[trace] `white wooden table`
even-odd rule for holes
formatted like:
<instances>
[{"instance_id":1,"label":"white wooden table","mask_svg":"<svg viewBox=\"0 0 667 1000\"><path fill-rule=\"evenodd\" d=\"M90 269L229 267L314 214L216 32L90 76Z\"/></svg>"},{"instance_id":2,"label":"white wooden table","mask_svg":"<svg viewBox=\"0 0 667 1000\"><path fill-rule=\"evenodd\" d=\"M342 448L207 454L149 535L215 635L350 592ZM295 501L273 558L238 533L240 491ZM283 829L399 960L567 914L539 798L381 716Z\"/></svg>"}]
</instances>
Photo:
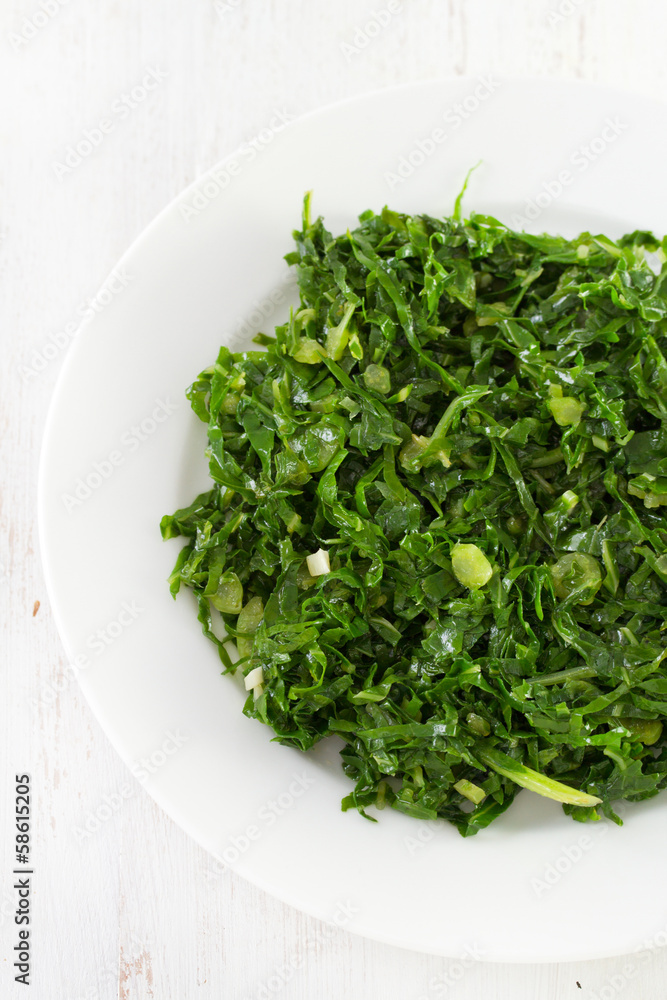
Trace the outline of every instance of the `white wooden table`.
<instances>
[{"instance_id":1,"label":"white wooden table","mask_svg":"<svg viewBox=\"0 0 667 1000\"><path fill-rule=\"evenodd\" d=\"M48 699L42 695L60 684L65 660L47 601L39 558L35 508L38 454L48 403L69 342L98 287L126 247L172 197L211 165L260 131L275 108L295 117L335 100L396 83L460 74L545 75L601 81L653 97L667 91L667 9L661 0L390 0L136 0L3 0L0 11L0 577L2 637L0 877L1 997L26 996L11 970L16 935L10 828L14 772L30 772L35 792L32 994L40 1000L243 998L441 999L560 1000L567 998L650 1000L667 995L667 948L649 960L630 958L555 966L478 965L462 971L459 963L385 947L339 930L323 933L324 927L229 873L210 879L207 855L163 814L116 756L74 683ZM379 11L394 11L381 31L365 29ZM69 150L87 138L91 148L83 156ZM632 919L632 899L626 909L619 919Z\"/></svg>"}]
</instances>

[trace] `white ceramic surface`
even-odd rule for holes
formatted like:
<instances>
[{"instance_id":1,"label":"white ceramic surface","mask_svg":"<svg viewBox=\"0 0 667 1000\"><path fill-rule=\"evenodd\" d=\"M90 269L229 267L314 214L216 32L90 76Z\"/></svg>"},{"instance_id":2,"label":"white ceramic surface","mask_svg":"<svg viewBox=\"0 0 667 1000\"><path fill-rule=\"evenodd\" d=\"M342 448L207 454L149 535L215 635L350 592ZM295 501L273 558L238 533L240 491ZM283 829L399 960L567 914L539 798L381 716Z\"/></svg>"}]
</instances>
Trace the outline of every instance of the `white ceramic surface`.
<instances>
[{"instance_id":1,"label":"white ceramic surface","mask_svg":"<svg viewBox=\"0 0 667 1000\"><path fill-rule=\"evenodd\" d=\"M160 804L197 840L245 876L294 905L325 919L347 904L347 928L398 945L450 956L472 952L490 961L551 961L621 954L651 940L667 920L656 886L667 877L665 800L659 799L627 809L625 827L575 825L556 805L526 793L490 829L467 841L446 825L420 823L386 810L377 825L338 808L348 786L332 746L306 756L271 743L269 731L241 715L242 694L234 680L221 677L216 651L200 633L189 594L172 603L165 582L180 543L161 543L158 520L206 486L205 433L184 399L183 388L215 357L217 347L281 320L291 298L283 262L306 188L314 190L314 208L336 232L367 207L448 213L469 167L483 160L471 181L464 206L509 220L518 212L535 229L605 229L613 235L641 226L667 232L667 208L661 198L665 108L607 90L560 84L461 79L384 92L330 108L266 137L253 157L247 151L209 173L160 215L118 265L130 281L84 329L69 353L52 405L41 466L40 525L45 568L54 610L70 659L79 657L81 686L110 738L129 764L156 752L171 732L188 738L182 749L151 774L146 785ZM632 900L632 920L619 919L619 899Z\"/></svg>"}]
</instances>

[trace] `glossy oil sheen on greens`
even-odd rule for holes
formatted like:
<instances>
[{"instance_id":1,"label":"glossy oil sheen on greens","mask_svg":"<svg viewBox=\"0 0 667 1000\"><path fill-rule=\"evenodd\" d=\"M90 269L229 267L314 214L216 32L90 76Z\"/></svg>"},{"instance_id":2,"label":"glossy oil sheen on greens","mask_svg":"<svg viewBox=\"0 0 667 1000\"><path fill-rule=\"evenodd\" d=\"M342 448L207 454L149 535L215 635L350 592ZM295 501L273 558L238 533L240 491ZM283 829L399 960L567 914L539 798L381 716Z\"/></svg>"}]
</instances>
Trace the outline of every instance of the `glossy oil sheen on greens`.
<instances>
[{"instance_id":1,"label":"glossy oil sheen on greens","mask_svg":"<svg viewBox=\"0 0 667 1000\"><path fill-rule=\"evenodd\" d=\"M648 799L667 785L665 630L667 607L667 246L640 230L617 241L585 233L573 240L513 232L491 217L474 215L468 220L365 212L355 230L334 238L319 219L311 223L308 197L289 263L296 269L302 305L272 337L259 335L260 350L234 354L225 348L187 391L194 411L207 425L211 489L162 522L162 536L186 538L170 580L174 596L182 584L194 590L204 631L217 644L226 670L234 670L211 621L218 613L243 657L238 666L251 683L244 713L272 727L278 741L306 750L323 737L336 736L350 790L342 805L364 811L390 806L419 819L445 818L470 836L500 815L523 787L558 800L577 821L615 816L614 801ZM325 569L312 577L305 559L322 549L314 564Z\"/></svg>"}]
</instances>

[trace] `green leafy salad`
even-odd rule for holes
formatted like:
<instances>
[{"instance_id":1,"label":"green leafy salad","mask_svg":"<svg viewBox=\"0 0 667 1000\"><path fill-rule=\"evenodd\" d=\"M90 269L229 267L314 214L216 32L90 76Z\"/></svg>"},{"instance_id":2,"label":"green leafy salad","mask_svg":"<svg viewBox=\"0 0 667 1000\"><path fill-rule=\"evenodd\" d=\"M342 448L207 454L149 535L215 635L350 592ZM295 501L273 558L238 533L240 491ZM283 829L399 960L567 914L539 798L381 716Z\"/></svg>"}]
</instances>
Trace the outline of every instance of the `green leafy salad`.
<instances>
[{"instance_id":1,"label":"green leafy salad","mask_svg":"<svg viewBox=\"0 0 667 1000\"><path fill-rule=\"evenodd\" d=\"M258 335L258 350L232 354L226 347L187 391L193 410L207 426L211 489L161 522L162 535L186 539L169 581L174 596L183 584L195 591L203 631L217 645L227 673L242 669L248 694L243 713L272 727L276 740L305 751L330 734L340 738L342 768L352 783L342 808L392 807L418 819L446 818L468 837L506 811L522 787L559 801L575 820L618 819L613 803L648 799L667 785L665 629L667 618L667 243L639 230L616 241L586 232L574 239L514 232L489 215L461 218L459 197L452 219L366 211L353 231L334 237L319 218L312 222L308 196L295 249L286 259L297 275L301 305L272 336ZM241 659L233 664L224 645L225 635L236 644Z\"/></svg>"}]
</instances>

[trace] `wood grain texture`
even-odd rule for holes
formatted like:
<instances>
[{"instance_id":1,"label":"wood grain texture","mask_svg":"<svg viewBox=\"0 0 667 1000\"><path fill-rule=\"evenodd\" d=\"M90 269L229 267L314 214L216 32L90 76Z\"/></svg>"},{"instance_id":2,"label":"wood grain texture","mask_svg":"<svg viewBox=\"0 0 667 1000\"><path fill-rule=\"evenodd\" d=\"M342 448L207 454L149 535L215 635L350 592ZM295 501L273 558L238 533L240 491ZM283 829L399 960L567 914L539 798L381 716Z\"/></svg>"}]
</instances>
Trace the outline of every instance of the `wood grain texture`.
<instances>
[{"instance_id":1,"label":"wood grain texture","mask_svg":"<svg viewBox=\"0 0 667 1000\"><path fill-rule=\"evenodd\" d=\"M30 771L35 789L34 997L40 1000L112 1000L281 997L285 1000L393 998L539 1000L624 996L631 1000L666 996L667 955L555 966L463 965L375 944L340 930L332 932L230 873L211 877L210 858L160 811L112 750L66 668L40 568L35 509L39 449L47 408L73 329L78 325L89 300L130 242L184 186L263 127L276 107L296 116L336 100L394 84L460 74L541 75L598 81L650 96L665 95L667 10L656 0L406 0L381 32L351 54L348 48L385 0L226 0L44 1L45 13L37 0L5 0L0 9L0 515L0 599L2 644L0 860L1 997L24 996L12 980L11 868L9 810L13 772ZM81 164L58 177L54 164L104 118L114 125ZM163 80L123 116L113 108L151 70Z\"/></svg>"}]
</instances>

